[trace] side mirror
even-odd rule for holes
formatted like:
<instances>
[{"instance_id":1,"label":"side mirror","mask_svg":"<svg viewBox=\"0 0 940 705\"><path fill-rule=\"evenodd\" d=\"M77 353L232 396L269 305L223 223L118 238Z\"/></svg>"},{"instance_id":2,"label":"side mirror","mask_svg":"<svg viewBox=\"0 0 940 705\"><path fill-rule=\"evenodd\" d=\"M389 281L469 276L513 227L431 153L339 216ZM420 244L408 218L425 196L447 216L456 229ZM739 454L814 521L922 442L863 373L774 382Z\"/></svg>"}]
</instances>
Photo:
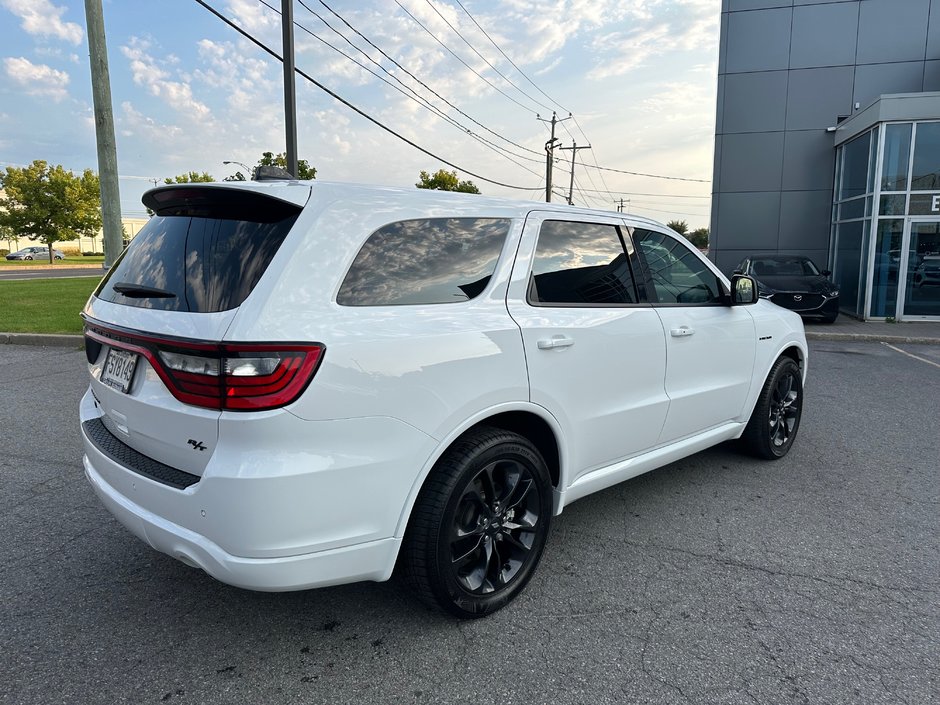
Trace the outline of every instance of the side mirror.
<instances>
[{"instance_id":1,"label":"side mirror","mask_svg":"<svg viewBox=\"0 0 940 705\"><path fill-rule=\"evenodd\" d=\"M732 276L731 281L731 305L750 305L756 303L758 299L758 290L756 281L751 276L737 274Z\"/></svg>"}]
</instances>

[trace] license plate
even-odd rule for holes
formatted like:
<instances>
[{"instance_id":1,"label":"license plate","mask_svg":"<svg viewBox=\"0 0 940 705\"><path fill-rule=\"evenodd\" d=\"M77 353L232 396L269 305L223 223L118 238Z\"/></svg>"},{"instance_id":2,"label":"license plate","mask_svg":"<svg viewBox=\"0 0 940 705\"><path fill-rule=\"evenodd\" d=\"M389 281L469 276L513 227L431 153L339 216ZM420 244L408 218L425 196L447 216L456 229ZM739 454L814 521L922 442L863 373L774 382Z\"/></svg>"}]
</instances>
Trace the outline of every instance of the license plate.
<instances>
[{"instance_id":1,"label":"license plate","mask_svg":"<svg viewBox=\"0 0 940 705\"><path fill-rule=\"evenodd\" d=\"M134 353L112 347L107 354L100 378L101 382L124 393L128 391L136 365L138 356Z\"/></svg>"}]
</instances>

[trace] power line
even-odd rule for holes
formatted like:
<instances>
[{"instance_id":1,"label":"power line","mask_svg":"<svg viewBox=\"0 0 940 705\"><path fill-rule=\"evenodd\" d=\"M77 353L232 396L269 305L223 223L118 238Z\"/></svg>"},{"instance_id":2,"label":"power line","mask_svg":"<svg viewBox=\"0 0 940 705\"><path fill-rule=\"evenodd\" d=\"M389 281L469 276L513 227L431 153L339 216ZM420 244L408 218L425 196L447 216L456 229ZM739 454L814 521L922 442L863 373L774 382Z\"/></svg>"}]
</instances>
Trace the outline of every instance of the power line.
<instances>
[{"instance_id":1,"label":"power line","mask_svg":"<svg viewBox=\"0 0 940 705\"><path fill-rule=\"evenodd\" d=\"M459 0L454 0L483 34L488 39L504 58L537 90L550 101L560 108L564 112L570 113L572 112L563 106L550 96L530 79L522 70L499 46Z\"/></svg>"},{"instance_id":2,"label":"power line","mask_svg":"<svg viewBox=\"0 0 940 705\"><path fill-rule=\"evenodd\" d=\"M458 5L497 50L531 85L550 101L556 104L565 112L569 113L578 129L587 141L591 141L572 112L560 104L543 90L509 57L466 8L460 0L454 0ZM599 170L599 175L604 188L609 195L613 195L604 177L603 172ZM600 170L596 155L592 150L591 157L595 167ZM596 190L596 185L590 172L586 171L587 177ZM566 125L562 125L574 142L574 136Z\"/></svg>"},{"instance_id":3,"label":"power line","mask_svg":"<svg viewBox=\"0 0 940 705\"><path fill-rule=\"evenodd\" d=\"M382 81L409 99L428 109L464 133L499 153L503 157L536 176L540 175L511 157L526 159L499 146L474 133L446 114L408 86L403 83L348 39L300 0L301 4L319 19L330 29L377 66L394 79L405 89L411 91L414 95L410 95L356 59L318 35L298 21L294 21L295 25L302 30L376 78ZM281 14L277 9L264 0L258 1L277 14ZM539 161L533 159L529 161Z\"/></svg>"},{"instance_id":4,"label":"power line","mask_svg":"<svg viewBox=\"0 0 940 705\"><path fill-rule=\"evenodd\" d=\"M527 111L535 112L505 92L486 78L472 67L431 32L429 28L414 16L408 9L403 6L399 0L395 0L396 4L417 24L430 36L449 53L474 74L492 88L517 105Z\"/></svg>"},{"instance_id":5,"label":"power line","mask_svg":"<svg viewBox=\"0 0 940 705\"><path fill-rule=\"evenodd\" d=\"M401 63L387 53L361 32L323 0L318 0L318 2L370 46L376 50L385 58L408 75L413 80L457 112L484 130L517 148L535 155L541 156L540 152L529 148L515 142L479 122L432 88ZM326 24L330 26L319 14L310 9L303 0L299 0L304 7ZM392 77L398 79L379 64L378 65ZM367 56L362 50L356 47L361 52Z\"/></svg>"},{"instance_id":6,"label":"power line","mask_svg":"<svg viewBox=\"0 0 940 705\"><path fill-rule=\"evenodd\" d=\"M536 104L548 110L552 110L553 108L544 104L527 93L514 83L507 77L470 43L444 16L430 0L424 0L434 11L461 40L479 57L494 71L510 85L528 98Z\"/></svg>"},{"instance_id":7,"label":"power line","mask_svg":"<svg viewBox=\"0 0 940 705\"><path fill-rule=\"evenodd\" d=\"M524 109L529 110L527 107L506 93L473 68L443 42L434 35L426 25L425 25L412 14L399 0L395 0L396 4L417 24L432 38L441 46L462 64L479 78L485 82L491 87L510 100ZM669 176L624 170L613 168L600 166L597 162L596 158L594 158L594 165L587 164L583 164L584 167L589 169L592 168L599 171L601 176L602 181L606 187L607 185L605 181L604 182L602 172L606 171L647 178L653 178L665 180L671 180L689 182L706 183L710 183L710 180L702 179L695 179L684 177ZM441 14L430 2L430 0L426 0L431 7L458 36L473 49L473 51L491 66L502 77L514 87L525 95L531 100L544 107L544 104L534 100L532 97L520 89L494 67L475 49L470 44ZM587 140L587 136L575 117L571 115L580 132L581 132ZM321 0L319 1L328 9L339 17L339 15L326 5L326 3ZM514 145L529 151L538 154L538 153L518 145ZM608 188L605 192L612 196L614 195ZM307 7L302 1L303 7ZM387 56L383 51L382 54ZM373 43L372 46L376 46ZM520 155L515 155L521 157ZM464 10L466 12L465 7Z\"/></svg>"},{"instance_id":8,"label":"power line","mask_svg":"<svg viewBox=\"0 0 940 705\"><path fill-rule=\"evenodd\" d=\"M433 153L410 140L349 102L302 70L295 67L295 71L305 79L336 100L380 128L421 152L441 162L470 176L492 184L515 190L532 191L532 187L513 185L493 180L465 169ZM264 51L280 61L283 61L282 57L259 40L227 18L203 0L194 0L196 2Z\"/></svg>"},{"instance_id":9,"label":"power line","mask_svg":"<svg viewBox=\"0 0 940 705\"><path fill-rule=\"evenodd\" d=\"M631 191L613 191L614 195L621 196L642 196L651 197L674 198L703 199L710 199L711 196L690 195L682 194L669 194L647 193L643 193ZM599 193L609 193L606 189L596 190L598 189L586 189L584 190ZM687 204L691 206L692 204Z\"/></svg>"}]
</instances>

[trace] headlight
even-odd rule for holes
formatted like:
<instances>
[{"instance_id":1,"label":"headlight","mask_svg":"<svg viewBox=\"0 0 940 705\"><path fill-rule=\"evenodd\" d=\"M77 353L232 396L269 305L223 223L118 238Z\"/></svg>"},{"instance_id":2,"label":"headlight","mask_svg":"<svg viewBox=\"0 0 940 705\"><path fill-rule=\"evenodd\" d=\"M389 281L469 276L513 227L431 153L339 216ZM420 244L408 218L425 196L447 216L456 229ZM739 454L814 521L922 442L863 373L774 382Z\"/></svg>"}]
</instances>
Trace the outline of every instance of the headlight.
<instances>
[{"instance_id":1,"label":"headlight","mask_svg":"<svg viewBox=\"0 0 940 705\"><path fill-rule=\"evenodd\" d=\"M839 290L837 289L829 292L828 297L831 298L835 298L835 297L839 296Z\"/></svg>"}]
</instances>

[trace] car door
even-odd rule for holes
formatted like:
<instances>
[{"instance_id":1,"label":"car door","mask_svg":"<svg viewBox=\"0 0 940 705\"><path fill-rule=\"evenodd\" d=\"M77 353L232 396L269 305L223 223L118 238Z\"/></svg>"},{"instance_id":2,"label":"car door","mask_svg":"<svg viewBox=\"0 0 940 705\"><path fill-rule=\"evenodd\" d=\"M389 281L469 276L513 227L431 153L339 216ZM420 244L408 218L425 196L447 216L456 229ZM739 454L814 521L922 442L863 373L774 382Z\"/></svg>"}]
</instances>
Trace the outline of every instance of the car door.
<instances>
[{"instance_id":1,"label":"car door","mask_svg":"<svg viewBox=\"0 0 940 705\"><path fill-rule=\"evenodd\" d=\"M702 256L689 245L666 233L643 227L635 227L632 235L646 275L648 292L665 331L667 365L665 388L670 401L668 413L660 438L661 443L671 442L739 418L750 390L756 349L755 328L752 316L746 307L730 307L724 286L718 274Z\"/></svg>"},{"instance_id":2,"label":"car door","mask_svg":"<svg viewBox=\"0 0 940 705\"><path fill-rule=\"evenodd\" d=\"M622 220L602 217L579 219L569 214L534 212L527 217L507 297L508 310L521 329L529 378L531 401L546 408L564 428L569 485L592 470L639 453L657 444L668 407L664 384L666 343L659 317L636 287L633 269L637 265L631 243L624 240Z\"/></svg>"}]
</instances>

